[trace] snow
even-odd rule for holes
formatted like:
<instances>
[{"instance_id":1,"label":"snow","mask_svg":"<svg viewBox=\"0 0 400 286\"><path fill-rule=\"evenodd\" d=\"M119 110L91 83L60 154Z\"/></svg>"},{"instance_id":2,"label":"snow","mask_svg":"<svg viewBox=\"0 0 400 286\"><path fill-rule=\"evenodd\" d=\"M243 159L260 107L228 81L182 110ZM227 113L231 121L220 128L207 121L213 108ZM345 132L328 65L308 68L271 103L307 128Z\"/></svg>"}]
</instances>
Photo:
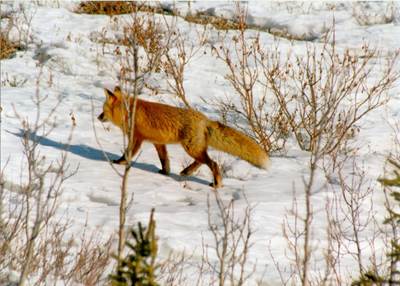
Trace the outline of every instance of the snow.
<instances>
[{"instance_id":1,"label":"snow","mask_svg":"<svg viewBox=\"0 0 400 286\"><path fill-rule=\"evenodd\" d=\"M66 214L73 222L77 235L86 221L93 230L100 227L104 233L115 234L118 224L120 178L104 158L103 151L112 159L119 158L122 148L122 135L118 129L108 124L104 126L97 120L92 121L101 111L104 98L103 87L115 85L117 81L115 69L111 68L114 59L111 53L103 57L99 52L101 48L91 39L112 25L109 16L77 14L71 11L73 5L61 2L60 7L27 5L34 13L32 23L33 41L26 51L20 51L14 58L1 61L1 105L2 109L1 140L1 168L8 162L5 171L5 181L18 184L23 160L19 122L15 116L13 107L23 116L32 120L36 113L30 98L35 94L39 62L44 64L40 92L49 96L40 109L44 117L56 103L59 96L63 99L56 113L56 127L50 135L40 140L40 150L50 160L58 158L66 143L71 125L71 112L77 120L68 154L68 161L72 167L79 167L77 174L65 183L61 203L57 213L60 217ZM168 145L171 167L171 176L159 175L160 162L152 144L144 143L129 175L128 193L133 197L133 204L128 213L127 226L133 226L139 221L146 222L152 206L156 209L157 232L161 259L167 257L170 251L194 253L193 260L201 261L202 240L211 241L207 220L207 199L214 191L207 185L211 180L210 170L205 166L188 178L179 177L179 172L191 160L179 145ZM269 171L256 169L247 163L212 149L210 155L229 167L223 182L224 186L217 191L225 202L234 198L238 214L247 206L246 199L253 208L252 226L255 230L249 263L258 263L257 271L248 285L252 285L266 272L268 285L280 285L279 274L274 267L268 249L282 266L289 265L286 255L287 245L282 233L283 220L296 194L299 206L304 204L301 179L309 174L308 161L310 155L291 144L285 156L272 154ZM394 20L389 23L382 23L382 13L387 13L386 3L370 3L364 7L348 2L301 2L249 1L247 22L263 28L284 30L293 35L302 36L318 45L319 37L331 25L334 15L336 24L336 40L339 48L360 48L364 41L383 50L393 52L400 47L399 3L394 3ZM390 92L391 101L387 106L370 114L361 122L360 131L356 139L362 147L359 160L367 171L369 179L373 181L382 174L385 158L393 149L393 131L389 123L398 122L400 113L400 87L398 83ZM224 65L208 52L197 54L187 67L184 84L189 102L212 119L219 119L214 101L234 92L224 77L226 70ZM331 189L324 189L314 195L312 201L316 213L313 222L313 246L325 245L324 237L326 221L325 203ZM235 6L233 2L193 1L190 12L205 11L210 14L234 17ZM281 49L304 50L305 42L280 39ZM164 94L156 96L142 95L148 99L177 105L182 104L171 95ZM359 25L353 14L360 10L371 18L372 25ZM164 6L173 5L183 14L188 13L188 3L175 2L161 2ZM12 87L3 81L6 77L27 80L22 86ZM273 43L274 36L262 31L262 41L267 46ZM349 274L357 270L353 261L349 258L344 264ZM383 199L378 195L374 207L382 211ZM325 184L324 176L318 175L315 189ZM190 26L181 19L177 21L184 31L189 31ZM213 30L209 41L214 41L217 32ZM96 141L94 128L101 144ZM120 173L123 166L115 166ZM212 213L217 207L212 203ZM400 70L398 62L395 69Z\"/></svg>"}]
</instances>

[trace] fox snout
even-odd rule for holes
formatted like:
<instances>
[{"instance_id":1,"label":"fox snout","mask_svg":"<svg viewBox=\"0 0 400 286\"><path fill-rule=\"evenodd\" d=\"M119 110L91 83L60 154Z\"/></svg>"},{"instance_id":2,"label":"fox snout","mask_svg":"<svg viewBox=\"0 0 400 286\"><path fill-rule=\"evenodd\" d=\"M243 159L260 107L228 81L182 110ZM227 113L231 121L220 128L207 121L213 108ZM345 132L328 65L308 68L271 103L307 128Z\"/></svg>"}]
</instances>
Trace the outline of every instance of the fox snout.
<instances>
[{"instance_id":1,"label":"fox snout","mask_svg":"<svg viewBox=\"0 0 400 286\"><path fill-rule=\"evenodd\" d=\"M97 118L98 120L102 122L106 122L107 120L104 114L104 112L102 112Z\"/></svg>"}]
</instances>

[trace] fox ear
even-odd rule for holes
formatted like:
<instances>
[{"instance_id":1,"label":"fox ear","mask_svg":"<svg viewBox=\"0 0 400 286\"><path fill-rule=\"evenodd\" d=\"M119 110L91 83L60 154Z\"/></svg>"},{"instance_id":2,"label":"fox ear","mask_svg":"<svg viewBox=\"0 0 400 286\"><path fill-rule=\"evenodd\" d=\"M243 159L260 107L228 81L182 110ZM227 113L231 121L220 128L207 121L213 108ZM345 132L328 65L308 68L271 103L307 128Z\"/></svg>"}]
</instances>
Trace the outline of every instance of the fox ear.
<instances>
[{"instance_id":1,"label":"fox ear","mask_svg":"<svg viewBox=\"0 0 400 286\"><path fill-rule=\"evenodd\" d=\"M122 100L122 96L123 98L121 88L118 86L117 85L114 89L114 95L118 98L116 99Z\"/></svg>"},{"instance_id":2,"label":"fox ear","mask_svg":"<svg viewBox=\"0 0 400 286\"><path fill-rule=\"evenodd\" d=\"M116 101L117 100L117 96L114 93L107 89L104 89L104 92L106 96L107 101L110 101L112 103Z\"/></svg>"}]
</instances>

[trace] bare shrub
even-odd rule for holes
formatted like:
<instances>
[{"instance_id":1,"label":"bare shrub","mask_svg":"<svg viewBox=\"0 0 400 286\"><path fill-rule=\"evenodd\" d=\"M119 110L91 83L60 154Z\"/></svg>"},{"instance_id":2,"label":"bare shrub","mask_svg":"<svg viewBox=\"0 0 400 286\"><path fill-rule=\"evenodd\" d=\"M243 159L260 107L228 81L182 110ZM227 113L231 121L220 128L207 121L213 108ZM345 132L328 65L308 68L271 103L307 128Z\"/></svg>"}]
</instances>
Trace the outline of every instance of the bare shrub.
<instances>
[{"instance_id":1,"label":"bare shrub","mask_svg":"<svg viewBox=\"0 0 400 286\"><path fill-rule=\"evenodd\" d=\"M239 31L232 37L233 47L228 46L222 38L222 44L218 47L212 47L213 53L227 65L228 71L226 78L234 89L239 99L239 104L235 103L234 95L217 103L220 109L223 121L232 121L236 127L252 137L267 151L276 151L284 149L288 133L288 125L279 106L267 94L268 89L258 83L267 81L262 78L264 74L260 70L260 61L264 60L259 35L258 33L253 39L246 35L246 27L245 22L247 12L238 5L238 15ZM245 127L242 122L246 123Z\"/></svg>"},{"instance_id":2,"label":"bare shrub","mask_svg":"<svg viewBox=\"0 0 400 286\"><path fill-rule=\"evenodd\" d=\"M85 228L79 239L74 243L79 245L74 250L74 259L72 259L68 268L69 272L60 277L65 281L70 282L71 286L75 283L80 283L84 285L98 285L101 281L106 280L105 272L110 268L111 260L111 251L113 239L113 235L103 241L103 236L97 231L93 231L89 234L87 233L85 225Z\"/></svg>"},{"instance_id":3,"label":"bare shrub","mask_svg":"<svg viewBox=\"0 0 400 286\"><path fill-rule=\"evenodd\" d=\"M123 37L120 42L122 44L126 46L132 46L134 40L136 45L141 46L144 50L147 56L150 57L155 55L161 47L164 35L162 27L160 21L155 19L154 15L146 14L142 17L137 17L136 22L128 24L124 26L124 33ZM154 61L150 61L149 65L155 62Z\"/></svg>"},{"instance_id":4,"label":"bare shrub","mask_svg":"<svg viewBox=\"0 0 400 286\"><path fill-rule=\"evenodd\" d=\"M120 68L117 72L120 86L127 91L132 91L136 85L137 91L141 92L144 87L152 89L148 81L153 72L159 72L162 68L162 63L161 59L166 53L169 48L172 34L168 27L164 28L165 19L156 18L154 14L149 13L145 13L140 15L133 14L128 22L123 24L123 37L116 43L123 46L118 46L114 52L118 59Z\"/></svg>"},{"instance_id":5,"label":"bare shrub","mask_svg":"<svg viewBox=\"0 0 400 286\"><path fill-rule=\"evenodd\" d=\"M242 23L237 34L232 37L232 46L227 45L224 38L220 46L212 48L213 53L226 64L228 71L226 77L238 96L239 104L231 97L218 102L223 118L231 117L236 127L248 132L269 152L283 149L289 135L293 134L300 148L307 151L315 150L318 139L322 137L324 154L334 154L344 146L358 131L356 124L367 114L385 104L388 99L386 93L398 78L400 73L394 69L400 51L385 55L363 44L360 51L345 50L340 53L336 47L334 27L331 33L326 34L321 48L307 43L305 55L290 53L285 56L280 53L278 43L271 49L266 49L260 45L259 34L250 38L245 32L246 11L238 7L238 23ZM382 55L387 61L383 71L375 63ZM245 121L246 127L242 126Z\"/></svg>"},{"instance_id":6,"label":"bare shrub","mask_svg":"<svg viewBox=\"0 0 400 286\"><path fill-rule=\"evenodd\" d=\"M376 219L376 212L374 208L375 190L365 171L357 163L357 156L341 156L341 160L337 161L333 170L321 166L321 162L327 158L323 153L325 145L321 139L317 144L317 149L310 152L309 174L303 178L304 190L304 203L300 203L295 192L292 207L284 218L283 233L288 245L287 255L291 262L288 279L282 275L282 269L277 261L273 262L281 277L282 284L300 283L304 285L342 285L350 282L349 270L343 267L343 262L351 260L356 267L355 271L359 277L372 277L370 273L381 273L387 263L381 261L383 253L379 248L387 235L385 230ZM313 220L317 213L314 209L312 202L313 195L323 190L328 190L326 201L326 246L313 247L311 241L314 229ZM326 177L327 181L321 186L317 188L314 177L321 171L329 173ZM316 267L318 258L312 255L313 252L323 252L324 267ZM357 285L373 285L371 284L353 284ZM384 249L391 249L387 245Z\"/></svg>"},{"instance_id":7,"label":"bare shrub","mask_svg":"<svg viewBox=\"0 0 400 286\"><path fill-rule=\"evenodd\" d=\"M193 43L176 27L177 18L170 24L165 19L165 25L167 29L166 33L168 38L168 47L163 54L161 67L167 77L168 92L175 95L184 103L186 107L190 108L190 104L187 100L184 85L184 77L185 67L194 56L198 53L205 41L206 34L207 30L205 25L201 32L197 31L191 31L191 33L197 32L200 44L198 47Z\"/></svg>"},{"instance_id":8,"label":"bare shrub","mask_svg":"<svg viewBox=\"0 0 400 286\"><path fill-rule=\"evenodd\" d=\"M116 71L121 84L125 81L131 80L132 86L134 77L132 48L134 44L138 47L142 64L139 68L139 73L149 75L152 71L160 72L160 58L167 47L169 42L170 36L168 32L168 22L162 17L158 17L150 11L145 11L139 15L133 14L127 18L111 17L109 27L105 27L99 32L95 32L91 34L91 40L101 44L101 53L98 54L98 58L104 56L107 52L115 55L118 60L118 64L106 66ZM140 2L135 2L130 6L133 11L140 12L142 5ZM144 78L138 78L139 83L144 85L148 88L152 88ZM110 50L105 49L108 44L112 45Z\"/></svg>"},{"instance_id":9,"label":"bare shrub","mask_svg":"<svg viewBox=\"0 0 400 286\"><path fill-rule=\"evenodd\" d=\"M78 242L66 232L71 225L68 220L58 220L56 215L63 189L64 182L76 173L77 169L71 169L67 161L68 149L75 123L71 123L71 131L65 145L65 149L57 159L49 160L41 151L39 146L41 141L52 133L56 125L54 117L61 100L57 101L48 114L43 115L42 107L48 96L41 94L39 89L42 73L40 69L36 85L36 91L32 99L33 104L36 111L34 118L29 118L22 114L14 107L16 117L19 121L21 128L20 133L15 135L20 135L24 159L21 169L20 183L16 184L8 181L5 176L5 169L7 165L1 170L0 179L0 269L2 273L13 272L18 273L17 285L43 285L59 279L64 280L66 285L72 285L78 283L97 283L103 276L109 260L110 239L104 243L98 240L94 233L90 238L83 236ZM74 255L76 249L78 255ZM93 262L94 257L97 261Z\"/></svg>"},{"instance_id":10,"label":"bare shrub","mask_svg":"<svg viewBox=\"0 0 400 286\"><path fill-rule=\"evenodd\" d=\"M386 6L384 10L377 13L376 11L368 11L369 5L367 2L354 3L352 9L352 16L354 17L358 24L362 26L379 25L392 23L395 19L396 13L396 8L393 2L389 3L381 4Z\"/></svg>"},{"instance_id":11,"label":"bare shrub","mask_svg":"<svg viewBox=\"0 0 400 286\"><path fill-rule=\"evenodd\" d=\"M174 286L184 285L188 285L192 279L187 275L187 271L188 267L192 265L191 258L192 260L192 255L188 255L184 252L178 253L171 252L166 259L160 262L159 273L158 278L159 276L159 281L163 283L163 285Z\"/></svg>"},{"instance_id":12,"label":"bare shrub","mask_svg":"<svg viewBox=\"0 0 400 286\"><path fill-rule=\"evenodd\" d=\"M160 267L158 276L163 285L247 285L254 273L257 265L249 261L250 255L250 251L253 245L253 237L254 231L251 225L251 220L253 209L246 200L247 205L239 214L234 200L232 199L225 203L217 192L213 192L213 198L207 197L208 228L211 238L208 243L203 236L202 245L201 262L195 260L197 254L184 252L178 253L171 252L165 260L160 262Z\"/></svg>"},{"instance_id":13,"label":"bare shrub","mask_svg":"<svg viewBox=\"0 0 400 286\"><path fill-rule=\"evenodd\" d=\"M373 261L373 256L375 256L374 247L378 238L380 235L374 217L375 213L373 199L374 189L372 185L372 181L368 179L365 170L359 167L357 163L357 156L350 158L345 158L339 163L335 169L336 184L331 184L332 192L332 197L329 201L330 208L327 208L328 224L329 229L328 238L331 244L331 257L335 257L335 262L329 265L332 273L337 281L340 281L340 277L345 280L345 276L341 268L340 261L345 258L351 258L357 266L358 275L362 275L367 272L366 261ZM367 248L373 250L368 256L364 253ZM333 277L326 277L326 279Z\"/></svg>"},{"instance_id":14,"label":"bare shrub","mask_svg":"<svg viewBox=\"0 0 400 286\"><path fill-rule=\"evenodd\" d=\"M252 246L252 240L253 230L251 226L251 220L252 206L246 206L243 216L239 217L235 212L235 206L233 198L228 204L224 203L218 192L213 192L214 200L217 210L217 223L212 210L211 201L209 196L207 200L208 218L208 226L213 238L212 244L203 244L203 258L202 265L207 267L210 272L211 280L216 281L218 285L244 285L253 274L255 270L255 265L249 272L249 252ZM217 259L215 263L209 257L215 253ZM200 275L204 272L200 270ZM199 277L201 282L202 277Z\"/></svg>"},{"instance_id":15,"label":"bare shrub","mask_svg":"<svg viewBox=\"0 0 400 286\"><path fill-rule=\"evenodd\" d=\"M294 135L300 148L304 150L311 151L315 149L318 141L322 139L321 153L326 154L333 154L342 148L355 131L356 125L365 115L386 103L388 99L386 93L398 78L400 74L394 68L399 52L392 55L387 55L387 63L383 71L379 71L375 62L381 54L376 50L364 45L358 53L346 49L342 54L336 48L335 38L333 33L333 39L330 43L327 35L321 49L307 45L306 55L289 56L284 61L279 54L265 54L264 58L268 58L268 62L263 62L264 73L268 81L268 87L272 90L289 125L291 131Z\"/></svg>"},{"instance_id":16,"label":"bare shrub","mask_svg":"<svg viewBox=\"0 0 400 286\"><path fill-rule=\"evenodd\" d=\"M117 47L114 52L118 62L113 68L117 70L117 76L119 80L119 85L116 89L117 93L125 95L120 98L121 107L126 111L127 119L122 121L123 139L123 154L120 159L108 162L125 164L123 172L119 172L115 167L111 165L114 170L120 177L122 181L119 213L118 248L117 252L118 262L121 263L122 256L125 243L126 232L125 227L127 209L129 208L127 187L128 181L128 177L131 167L131 162L140 146L136 144L135 131L135 116L137 100L142 90L146 85L148 79L154 71L158 69L160 64L160 59L164 52L161 42L161 36L158 22L156 20L155 16L148 13L143 15L136 13L138 11L136 5L134 11L123 29L123 37L121 41L124 45L123 47ZM97 142L100 143L97 137Z\"/></svg>"},{"instance_id":17,"label":"bare shrub","mask_svg":"<svg viewBox=\"0 0 400 286\"><path fill-rule=\"evenodd\" d=\"M315 192L315 180L321 155L318 149L311 152L308 167L310 173L303 177L304 201L303 209L302 210L296 197L296 190L294 186L293 195L292 206L285 216L283 224L283 234L288 246L288 251L284 253L289 257L291 263L290 270L292 283L297 283L301 282L301 285L310 285L314 277L311 277L311 262L312 254L315 249L313 249L311 244L312 236L312 225L315 214L312 202L312 197Z\"/></svg>"},{"instance_id":18,"label":"bare shrub","mask_svg":"<svg viewBox=\"0 0 400 286\"><path fill-rule=\"evenodd\" d=\"M129 77L134 77L133 64L126 60L132 57L126 52L130 51L134 41L141 49L140 54L142 65L138 68L141 75L139 79L140 88L144 87L156 94L163 92L170 93L176 96L188 107L190 107L183 84L185 68L191 59L198 53L205 41L207 28L192 30L191 33L195 32L198 38L199 46L191 42L189 38L177 26L177 17L170 19L164 17L157 17L153 14L149 13L145 13L136 19L134 24L130 23L124 24L123 33L123 37L115 42L109 40L102 36L101 42L106 43L110 42L122 46L115 49L114 53L124 59L121 63L121 68L119 77L120 81L132 81ZM166 76L167 89L163 90L159 84L153 85L148 79L152 73L162 73Z\"/></svg>"},{"instance_id":19,"label":"bare shrub","mask_svg":"<svg viewBox=\"0 0 400 286\"><path fill-rule=\"evenodd\" d=\"M284 252L288 257L291 263L289 270L290 276L286 279L282 274L282 270L277 262L273 262L281 276L281 280L284 284L319 285L341 285L348 282L348 273L343 271L342 264L343 260L351 258L357 266L358 274L363 275L367 273L367 261L378 267L376 248L377 241L382 237L374 217L375 213L373 207L373 188L371 182L367 178L365 171L356 164L356 157L341 156L341 161L337 161L332 169L324 167L327 159L325 153L325 142L322 137L318 137L314 148L310 152L308 174L303 179L304 198L300 204L295 188L292 206L285 217L283 227L283 234L288 244L288 250ZM323 247L315 247L312 242L314 229L313 222L314 218L317 214L312 203L312 199L315 194L323 190L332 190L332 194L327 194L326 211L327 218L326 233L327 246ZM322 251L324 255L325 268L316 268L318 258L312 255L317 251ZM328 180L317 188L315 176L323 171L328 174L324 177ZM365 249L371 249L369 256L365 255Z\"/></svg>"},{"instance_id":20,"label":"bare shrub","mask_svg":"<svg viewBox=\"0 0 400 286\"><path fill-rule=\"evenodd\" d=\"M75 171L69 171L66 159L67 157L65 151L59 160L46 164L45 156L42 155L38 149L40 141L37 136L46 137L51 133L55 125L52 121L52 117L60 102L54 106L46 118L40 119L40 113L41 103L45 100L46 96L41 96L39 92L39 85L40 75L39 75L36 92L33 100L37 113L35 120L32 124L15 110L15 115L20 121L22 129L22 144L27 166L27 181L21 184L23 186L21 192L23 204L23 215L27 218L24 227L26 235L26 250L22 266L19 284L23 286L31 270L32 264L35 254L37 239L42 229L48 222L49 218L54 216L58 203L61 192L61 187L65 181L75 173ZM69 139L71 139L72 133L72 129Z\"/></svg>"}]
</instances>

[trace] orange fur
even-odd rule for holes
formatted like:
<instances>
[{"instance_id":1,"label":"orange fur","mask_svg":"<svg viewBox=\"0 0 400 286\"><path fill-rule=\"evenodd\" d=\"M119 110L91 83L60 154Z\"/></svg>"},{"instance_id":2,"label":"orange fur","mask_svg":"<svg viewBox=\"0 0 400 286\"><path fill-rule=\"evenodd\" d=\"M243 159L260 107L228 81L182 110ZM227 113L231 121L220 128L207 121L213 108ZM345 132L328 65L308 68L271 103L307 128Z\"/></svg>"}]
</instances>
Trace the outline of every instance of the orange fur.
<instances>
[{"instance_id":1,"label":"orange fur","mask_svg":"<svg viewBox=\"0 0 400 286\"><path fill-rule=\"evenodd\" d=\"M162 165L161 173L165 174L169 174L169 161L167 151L165 144L180 143L185 150L195 161L183 170L180 175L190 175L203 164L207 164L214 176L214 181L212 185L216 188L222 186L222 180L218 166L214 161L210 159L207 153L207 149L209 145L217 149L239 157L260 168L266 168L268 161L268 155L255 141L244 134L234 129L215 121L209 120L206 116L199 112L194 110L175 107L159 103L150 102L138 99L136 107L132 156L138 151L143 141L151 141L155 146ZM127 97L118 88L113 92L105 89L106 99L103 106L103 112L99 115L98 119L102 121L110 121L115 125L121 128L124 133L128 134L128 114L126 101ZM127 163L123 155L120 159L114 161L114 163L125 164ZM129 105L132 106L133 99L129 97Z\"/></svg>"}]
</instances>

